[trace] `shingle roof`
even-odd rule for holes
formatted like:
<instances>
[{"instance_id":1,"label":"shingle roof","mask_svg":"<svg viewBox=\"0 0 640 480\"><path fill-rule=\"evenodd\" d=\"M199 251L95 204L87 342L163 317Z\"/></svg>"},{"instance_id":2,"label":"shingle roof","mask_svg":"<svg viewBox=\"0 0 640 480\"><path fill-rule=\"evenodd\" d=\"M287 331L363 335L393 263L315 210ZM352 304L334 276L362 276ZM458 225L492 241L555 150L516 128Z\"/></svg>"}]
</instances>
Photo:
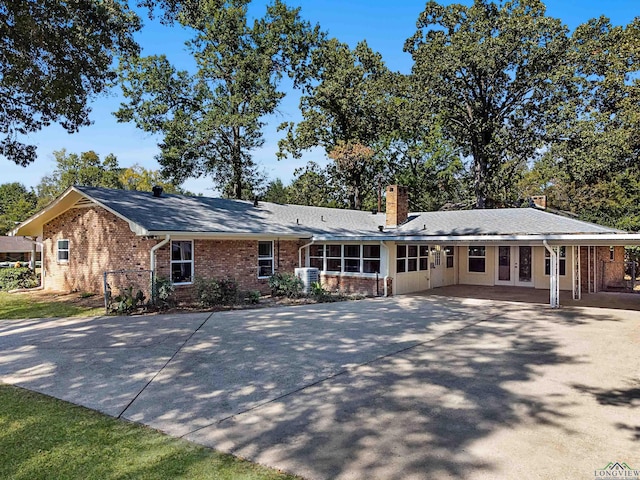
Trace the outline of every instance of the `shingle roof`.
<instances>
[{"instance_id":1,"label":"shingle roof","mask_svg":"<svg viewBox=\"0 0 640 480\"><path fill-rule=\"evenodd\" d=\"M565 234L599 234L624 233L622 231L546 212L533 208L512 208L506 209L447 211L416 213L410 214L409 220L396 230L398 234L406 235L447 236L482 235L529 235L533 234L542 235Z\"/></svg>"},{"instance_id":2,"label":"shingle roof","mask_svg":"<svg viewBox=\"0 0 640 480\"><path fill-rule=\"evenodd\" d=\"M384 225L385 218L384 214L372 214L371 212L259 202L257 207L249 201L167 194L157 197L148 192L127 191L90 187L75 187L96 201L151 232L182 232L291 235L310 236L314 234L352 235L365 234L371 235L373 231L378 231L378 225Z\"/></svg>"},{"instance_id":3,"label":"shingle roof","mask_svg":"<svg viewBox=\"0 0 640 480\"><path fill-rule=\"evenodd\" d=\"M21 237L9 236L0 236L0 253L23 253L32 251L32 242L26 239ZM36 248L37 252L41 251L41 247L37 243Z\"/></svg>"},{"instance_id":4,"label":"shingle roof","mask_svg":"<svg viewBox=\"0 0 640 480\"><path fill-rule=\"evenodd\" d=\"M74 187L79 191L125 218L139 225L149 232L174 232L278 235L298 235L302 237L360 237L387 238L391 235L408 236L520 235L573 234L608 234L624 232L542 211L532 208L454 211L411 213L407 222L395 229L386 229L380 233L378 226L385 224L385 214L360 211L261 202L255 207L252 202L226 199L166 194L156 198L149 192L128 191L89 187Z\"/></svg>"}]
</instances>

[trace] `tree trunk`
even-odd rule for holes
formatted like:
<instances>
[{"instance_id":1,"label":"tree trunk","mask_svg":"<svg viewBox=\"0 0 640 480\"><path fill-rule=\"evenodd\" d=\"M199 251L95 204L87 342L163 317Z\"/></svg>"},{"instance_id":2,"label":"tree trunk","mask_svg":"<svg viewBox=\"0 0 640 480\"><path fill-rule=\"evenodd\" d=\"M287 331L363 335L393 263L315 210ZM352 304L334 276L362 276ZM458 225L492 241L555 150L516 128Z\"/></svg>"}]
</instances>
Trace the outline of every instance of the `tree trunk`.
<instances>
[{"instance_id":1,"label":"tree trunk","mask_svg":"<svg viewBox=\"0 0 640 480\"><path fill-rule=\"evenodd\" d=\"M486 188L487 166L487 161L482 154L476 154L474 157L474 163L473 167L474 173L474 192L476 199L476 209L482 209L486 208Z\"/></svg>"},{"instance_id":2,"label":"tree trunk","mask_svg":"<svg viewBox=\"0 0 640 480\"><path fill-rule=\"evenodd\" d=\"M233 175L232 179L233 191L233 195L235 199L242 199L242 176L243 172L242 165L241 145L240 132L238 126L233 128L234 141L232 155L232 165Z\"/></svg>"}]
</instances>

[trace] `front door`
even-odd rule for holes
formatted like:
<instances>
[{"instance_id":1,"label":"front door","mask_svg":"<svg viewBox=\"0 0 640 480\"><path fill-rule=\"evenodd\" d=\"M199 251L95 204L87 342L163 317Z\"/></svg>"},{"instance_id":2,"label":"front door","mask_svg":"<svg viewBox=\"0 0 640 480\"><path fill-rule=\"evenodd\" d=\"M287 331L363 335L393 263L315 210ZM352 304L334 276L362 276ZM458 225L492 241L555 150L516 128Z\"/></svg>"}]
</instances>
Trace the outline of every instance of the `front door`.
<instances>
[{"instance_id":1,"label":"front door","mask_svg":"<svg viewBox=\"0 0 640 480\"><path fill-rule=\"evenodd\" d=\"M495 285L502 285L533 286L533 276L532 247L528 246L498 246L496 258L496 274Z\"/></svg>"},{"instance_id":2,"label":"front door","mask_svg":"<svg viewBox=\"0 0 640 480\"><path fill-rule=\"evenodd\" d=\"M430 288L435 288L443 286L444 282L443 265L442 257L443 257L442 253L443 251L440 245L429 247L430 251L429 259L430 263L429 267L430 269L430 279L431 281Z\"/></svg>"}]
</instances>

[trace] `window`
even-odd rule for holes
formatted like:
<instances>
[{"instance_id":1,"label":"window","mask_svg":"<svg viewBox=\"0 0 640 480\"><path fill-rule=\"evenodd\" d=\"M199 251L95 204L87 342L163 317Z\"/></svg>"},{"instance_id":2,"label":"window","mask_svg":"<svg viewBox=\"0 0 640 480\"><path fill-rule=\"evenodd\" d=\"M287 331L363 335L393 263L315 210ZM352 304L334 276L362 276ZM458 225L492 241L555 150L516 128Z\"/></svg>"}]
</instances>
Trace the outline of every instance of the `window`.
<instances>
[{"instance_id":1,"label":"window","mask_svg":"<svg viewBox=\"0 0 640 480\"><path fill-rule=\"evenodd\" d=\"M406 245L397 245L396 258L396 269L397 273L401 273L406 272L406 257L407 249Z\"/></svg>"},{"instance_id":2,"label":"window","mask_svg":"<svg viewBox=\"0 0 640 480\"><path fill-rule=\"evenodd\" d=\"M325 250L327 259L326 262L326 270L333 272L342 272L342 245L326 245Z\"/></svg>"},{"instance_id":3,"label":"window","mask_svg":"<svg viewBox=\"0 0 640 480\"><path fill-rule=\"evenodd\" d=\"M433 266L438 268L441 264L441 250L440 246L435 246L431 248L431 251L433 255Z\"/></svg>"},{"instance_id":4,"label":"window","mask_svg":"<svg viewBox=\"0 0 640 480\"><path fill-rule=\"evenodd\" d=\"M484 273L486 265L486 246L470 246L468 250L468 272Z\"/></svg>"},{"instance_id":5,"label":"window","mask_svg":"<svg viewBox=\"0 0 640 480\"><path fill-rule=\"evenodd\" d=\"M419 270L424 271L428 270L429 254L429 246L421 245L423 246L419 246Z\"/></svg>"},{"instance_id":6,"label":"window","mask_svg":"<svg viewBox=\"0 0 640 480\"><path fill-rule=\"evenodd\" d=\"M380 273L380 245L362 245L363 255L363 273Z\"/></svg>"},{"instance_id":7,"label":"window","mask_svg":"<svg viewBox=\"0 0 640 480\"><path fill-rule=\"evenodd\" d=\"M611 246L610 245L609 250L610 261L614 261L615 259L615 251L613 246Z\"/></svg>"},{"instance_id":8,"label":"window","mask_svg":"<svg viewBox=\"0 0 640 480\"><path fill-rule=\"evenodd\" d=\"M344 245L344 271L346 272L359 273L361 269L361 245Z\"/></svg>"},{"instance_id":9,"label":"window","mask_svg":"<svg viewBox=\"0 0 640 480\"><path fill-rule=\"evenodd\" d=\"M258 241L258 278L265 278L273 275L274 271L273 244L273 241Z\"/></svg>"},{"instance_id":10,"label":"window","mask_svg":"<svg viewBox=\"0 0 640 480\"><path fill-rule=\"evenodd\" d=\"M562 246L559 250L559 256L558 258L559 262L559 275L564 276L566 275L566 247ZM550 275L550 271L551 265L550 260L550 255L549 251L545 248L545 275Z\"/></svg>"},{"instance_id":11,"label":"window","mask_svg":"<svg viewBox=\"0 0 640 480\"><path fill-rule=\"evenodd\" d=\"M171 246L171 281L175 284L189 284L193 282L193 269L194 265L193 260L193 241L172 241Z\"/></svg>"},{"instance_id":12,"label":"window","mask_svg":"<svg viewBox=\"0 0 640 480\"><path fill-rule=\"evenodd\" d=\"M447 246L444 248L445 256L446 268L453 268L454 266L454 254L455 250L453 246Z\"/></svg>"},{"instance_id":13,"label":"window","mask_svg":"<svg viewBox=\"0 0 640 480\"><path fill-rule=\"evenodd\" d=\"M312 267L317 268L322 271L324 270L324 245L311 245L309 248L309 266Z\"/></svg>"},{"instance_id":14,"label":"window","mask_svg":"<svg viewBox=\"0 0 640 480\"><path fill-rule=\"evenodd\" d=\"M69 239L62 239L57 241L57 261L60 263L69 263Z\"/></svg>"},{"instance_id":15,"label":"window","mask_svg":"<svg viewBox=\"0 0 640 480\"><path fill-rule=\"evenodd\" d=\"M428 270L429 254L429 247L424 245L397 245L396 260L396 273L422 271Z\"/></svg>"},{"instance_id":16,"label":"window","mask_svg":"<svg viewBox=\"0 0 640 480\"><path fill-rule=\"evenodd\" d=\"M380 273L380 268L381 264L380 255L381 249L380 245L343 244L329 244L325 245L312 245L308 247L309 257L309 266L314 267L327 272L340 272L357 274L361 273L370 274Z\"/></svg>"}]
</instances>

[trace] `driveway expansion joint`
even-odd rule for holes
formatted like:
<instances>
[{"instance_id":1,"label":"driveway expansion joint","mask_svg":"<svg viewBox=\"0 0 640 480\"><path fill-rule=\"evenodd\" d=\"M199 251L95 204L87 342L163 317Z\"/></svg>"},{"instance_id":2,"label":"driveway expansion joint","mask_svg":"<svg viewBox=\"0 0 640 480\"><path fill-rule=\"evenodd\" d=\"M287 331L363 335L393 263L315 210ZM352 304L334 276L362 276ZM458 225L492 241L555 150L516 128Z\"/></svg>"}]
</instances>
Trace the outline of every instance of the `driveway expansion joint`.
<instances>
[{"instance_id":1,"label":"driveway expansion joint","mask_svg":"<svg viewBox=\"0 0 640 480\"><path fill-rule=\"evenodd\" d=\"M125 407L117 416L116 418L120 419L131 406L140 396L148 387L162 372L168 365L180 352L191 339L207 322L217 312L212 312L207 318L203 320L201 324L191 333L172 355L144 386Z\"/></svg>"},{"instance_id":2,"label":"driveway expansion joint","mask_svg":"<svg viewBox=\"0 0 640 480\"><path fill-rule=\"evenodd\" d=\"M262 407L270 404L323 383L334 379L345 374L351 373L364 366L368 366L378 361L393 357L419 347L460 332L467 329L478 325L484 322L493 320L501 316L499 312L476 322L471 323L459 328L421 342L416 343L390 353L376 357L370 360L342 370L283 394L222 418L206 425L201 426L178 437L183 438L214 425L219 425L224 422L233 418L258 409Z\"/></svg>"}]
</instances>

